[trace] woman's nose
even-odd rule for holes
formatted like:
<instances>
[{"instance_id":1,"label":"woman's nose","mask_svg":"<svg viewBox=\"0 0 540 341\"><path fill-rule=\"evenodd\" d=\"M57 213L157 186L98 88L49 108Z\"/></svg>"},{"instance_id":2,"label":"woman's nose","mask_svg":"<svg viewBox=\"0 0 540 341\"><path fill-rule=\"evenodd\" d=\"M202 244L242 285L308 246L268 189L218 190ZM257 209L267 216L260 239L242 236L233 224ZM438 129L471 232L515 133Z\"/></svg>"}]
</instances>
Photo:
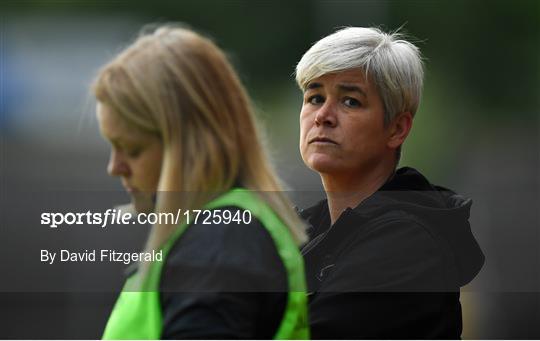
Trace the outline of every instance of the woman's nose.
<instances>
[{"instance_id":1,"label":"woman's nose","mask_svg":"<svg viewBox=\"0 0 540 341\"><path fill-rule=\"evenodd\" d=\"M127 163L125 161L122 155L118 152L113 150L111 153L108 164L107 169L108 174L111 176L125 176L129 175L129 167Z\"/></svg>"},{"instance_id":2,"label":"woman's nose","mask_svg":"<svg viewBox=\"0 0 540 341\"><path fill-rule=\"evenodd\" d=\"M315 122L317 126L323 125L324 126L335 127L337 123L336 111L334 105L328 101L317 111L317 112L315 116Z\"/></svg>"}]
</instances>

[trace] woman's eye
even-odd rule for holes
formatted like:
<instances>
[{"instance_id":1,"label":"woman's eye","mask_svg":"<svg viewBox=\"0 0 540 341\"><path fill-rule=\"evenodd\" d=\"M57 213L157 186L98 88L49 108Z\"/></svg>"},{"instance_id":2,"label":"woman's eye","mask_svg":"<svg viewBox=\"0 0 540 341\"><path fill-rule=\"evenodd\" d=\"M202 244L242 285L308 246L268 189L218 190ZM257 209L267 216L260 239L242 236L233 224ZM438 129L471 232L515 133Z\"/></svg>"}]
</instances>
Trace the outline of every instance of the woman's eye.
<instances>
[{"instance_id":1,"label":"woman's eye","mask_svg":"<svg viewBox=\"0 0 540 341\"><path fill-rule=\"evenodd\" d=\"M353 108L360 107L361 105L361 103L357 100L353 98L346 98L343 103L347 106Z\"/></svg>"},{"instance_id":2,"label":"woman's eye","mask_svg":"<svg viewBox=\"0 0 540 341\"><path fill-rule=\"evenodd\" d=\"M127 152L128 157L135 158L139 156L142 150L141 148L137 148L129 150Z\"/></svg>"},{"instance_id":3,"label":"woman's eye","mask_svg":"<svg viewBox=\"0 0 540 341\"><path fill-rule=\"evenodd\" d=\"M308 98L307 102L314 105L320 104L324 102L324 100L323 96L319 95L313 95Z\"/></svg>"}]
</instances>

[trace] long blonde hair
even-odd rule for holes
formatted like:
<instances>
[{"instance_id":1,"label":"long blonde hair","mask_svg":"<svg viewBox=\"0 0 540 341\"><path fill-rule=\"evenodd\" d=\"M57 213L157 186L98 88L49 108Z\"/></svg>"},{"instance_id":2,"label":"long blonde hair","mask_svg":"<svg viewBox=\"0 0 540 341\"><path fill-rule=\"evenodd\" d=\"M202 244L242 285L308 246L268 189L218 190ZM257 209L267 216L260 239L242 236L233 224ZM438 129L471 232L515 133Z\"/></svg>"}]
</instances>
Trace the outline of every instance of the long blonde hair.
<instances>
[{"instance_id":1,"label":"long blonde hair","mask_svg":"<svg viewBox=\"0 0 540 341\"><path fill-rule=\"evenodd\" d=\"M306 239L303 221L299 219L290 202L282 192L282 186L269 161L261 140L249 99L238 77L222 51L214 43L189 29L177 26L166 25L144 34L100 70L92 90L99 101L108 105L123 118L145 130L160 135L163 145L163 157L155 212L175 212L178 208L182 210L200 208L216 193L226 191L237 185L259 192L260 197L268 203L288 227L294 239L300 244ZM157 225L152 227L146 249L157 249L166 241L176 227L171 225ZM176 196L170 193L184 193Z\"/></svg>"}]
</instances>

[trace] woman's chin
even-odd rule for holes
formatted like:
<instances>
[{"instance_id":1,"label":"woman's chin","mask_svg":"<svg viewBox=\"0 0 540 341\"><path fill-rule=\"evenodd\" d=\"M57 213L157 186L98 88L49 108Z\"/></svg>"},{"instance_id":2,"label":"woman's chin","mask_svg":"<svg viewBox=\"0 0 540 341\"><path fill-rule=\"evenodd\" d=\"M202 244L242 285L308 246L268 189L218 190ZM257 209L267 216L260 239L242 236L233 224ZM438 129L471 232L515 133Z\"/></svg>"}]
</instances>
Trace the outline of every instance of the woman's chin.
<instances>
[{"instance_id":1,"label":"woman's chin","mask_svg":"<svg viewBox=\"0 0 540 341\"><path fill-rule=\"evenodd\" d=\"M322 157L311 159L308 166L313 170L319 173L331 173L336 171L337 169L335 160L333 160L329 158L320 158Z\"/></svg>"},{"instance_id":2,"label":"woman's chin","mask_svg":"<svg viewBox=\"0 0 540 341\"><path fill-rule=\"evenodd\" d=\"M150 200L143 200L139 198L132 197L132 204L134 208L137 213L144 213L146 214L154 212L154 205L152 201Z\"/></svg>"},{"instance_id":3,"label":"woman's chin","mask_svg":"<svg viewBox=\"0 0 540 341\"><path fill-rule=\"evenodd\" d=\"M307 153L302 155L304 161L307 166L313 170L319 173L324 173L329 172L335 169L339 162L339 159L335 153L331 153L331 151L323 150L322 151L318 150L308 150Z\"/></svg>"}]
</instances>

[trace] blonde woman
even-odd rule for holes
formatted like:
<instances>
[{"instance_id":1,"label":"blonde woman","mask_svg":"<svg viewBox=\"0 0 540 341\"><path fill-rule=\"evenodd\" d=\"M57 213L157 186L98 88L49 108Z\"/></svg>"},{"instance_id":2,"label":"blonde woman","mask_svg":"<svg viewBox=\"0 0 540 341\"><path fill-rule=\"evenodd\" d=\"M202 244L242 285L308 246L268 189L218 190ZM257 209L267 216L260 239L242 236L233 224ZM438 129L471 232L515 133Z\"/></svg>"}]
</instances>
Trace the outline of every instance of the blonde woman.
<instances>
[{"instance_id":1,"label":"blonde woman","mask_svg":"<svg viewBox=\"0 0 540 341\"><path fill-rule=\"evenodd\" d=\"M242 84L221 50L211 41L188 29L175 26L164 26L144 34L100 70L94 85L94 92L98 101L97 116L102 135L111 143L112 149L108 169L109 174L120 178L138 212L192 212L192 216L181 214L183 220L180 224L163 223L152 226L145 251L162 251L163 261L140 263L136 271L129 277L108 321L104 334L105 339L226 338L308 338L305 287L302 259L297 247L305 240L303 226L288 200L280 193L281 187L261 144L248 98ZM202 209L222 219L194 219L197 209Z\"/></svg>"}]
</instances>

